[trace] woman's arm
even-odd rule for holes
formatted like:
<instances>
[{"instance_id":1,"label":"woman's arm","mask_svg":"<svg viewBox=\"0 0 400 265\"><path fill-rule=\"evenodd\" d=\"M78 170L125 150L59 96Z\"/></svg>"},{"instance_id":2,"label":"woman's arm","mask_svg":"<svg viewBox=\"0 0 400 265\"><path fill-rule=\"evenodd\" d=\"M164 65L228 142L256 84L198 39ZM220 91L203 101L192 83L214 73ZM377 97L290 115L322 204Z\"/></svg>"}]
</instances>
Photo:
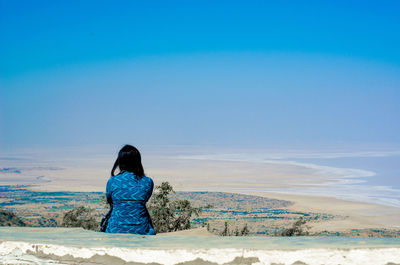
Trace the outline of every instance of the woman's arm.
<instances>
[{"instance_id":1,"label":"woman's arm","mask_svg":"<svg viewBox=\"0 0 400 265\"><path fill-rule=\"evenodd\" d=\"M150 177L149 179L150 183L150 187L148 192L147 193L147 198L146 202L150 199L153 192L154 187L154 183L152 179ZM155 233L155 228L153 223L149 212L146 206L146 213L147 213L150 225L154 231Z\"/></svg>"},{"instance_id":2,"label":"woman's arm","mask_svg":"<svg viewBox=\"0 0 400 265\"><path fill-rule=\"evenodd\" d=\"M147 195L146 197L146 199L147 197L146 202L150 199L153 192L154 187L154 183L152 179L150 178L148 178L150 183L150 186L148 191L146 195Z\"/></svg>"},{"instance_id":3,"label":"woman's arm","mask_svg":"<svg viewBox=\"0 0 400 265\"><path fill-rule=\"evenodd\" d=\"M112 198L111 194L112 190L111 188L112 182L111 178L110 178L107 183L106 188L106 199L108 204L112 205Z\"/></svg>"}]
</instances>

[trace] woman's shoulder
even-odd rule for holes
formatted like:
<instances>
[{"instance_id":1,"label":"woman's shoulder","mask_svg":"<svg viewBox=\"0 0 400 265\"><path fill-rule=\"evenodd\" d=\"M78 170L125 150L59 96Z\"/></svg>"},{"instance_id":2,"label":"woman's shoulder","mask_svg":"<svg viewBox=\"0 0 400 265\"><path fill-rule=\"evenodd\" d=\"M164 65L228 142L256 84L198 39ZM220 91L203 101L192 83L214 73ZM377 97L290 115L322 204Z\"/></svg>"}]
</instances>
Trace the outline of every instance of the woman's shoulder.
<instances>
[{"instance_id":1,"label":"woman's shoulder","mask_svg":"<svg viewBox=\"0 0 400 265\"><path fill-rule=\"evenodd\" d=\"M126 178L126 173L128 172L122 172L120 173L116 174L118 175L111 176L109 177L108 182L109 183L113 183L121 181L125 178Z\"/></svg>"},{"instance_id":2,"label":"woman's shoulder","mask_svg":"<svg viewBox=\"0 0 400 265\"><path fill-rule=\"evenodd\" d=\"M142 181L143 181L153 184L153 180L149 177L145 175L142 177Z\"/></svg>"},{"instance_id":3,"label":"woman's shoulder","mask_svg":"<svg viewBox=\"0 0 400 265\"><path fill-rule=\"evenodd\" d=\"M134 173L125 171L125 172L120 173L114 176L111 176L108 181L110 182L110 181L112 182L128 178L133 177L142 182L150 183L153 184L153 179L145 175L141 177L137 177Z\"/></svg>"}]
</instances>

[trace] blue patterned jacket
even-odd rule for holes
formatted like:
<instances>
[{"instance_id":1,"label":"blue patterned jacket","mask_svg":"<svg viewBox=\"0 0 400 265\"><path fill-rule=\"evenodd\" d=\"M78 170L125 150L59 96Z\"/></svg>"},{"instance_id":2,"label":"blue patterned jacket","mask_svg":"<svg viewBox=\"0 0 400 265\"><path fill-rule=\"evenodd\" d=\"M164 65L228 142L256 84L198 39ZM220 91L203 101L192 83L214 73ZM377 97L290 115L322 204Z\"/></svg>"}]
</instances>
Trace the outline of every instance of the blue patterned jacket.
<instances>
[{"instance_id":1,"label":"blue patterned jacket","mask_svg":"<svg viewBox=\"0 0 400 265\"><path fill-rule=\"evenodd\" d=\"M107 183L106 192L107 201L112 201L113 207L109 221L105 232L110 233L127 233L149 235L156 235L155 231L152 225L150 217L146 207L146 203L152 195L154 184L152 179L146 176L140 177L134 175L134 173L126 171L110 178Z\"/></svg>"}]
</instances>

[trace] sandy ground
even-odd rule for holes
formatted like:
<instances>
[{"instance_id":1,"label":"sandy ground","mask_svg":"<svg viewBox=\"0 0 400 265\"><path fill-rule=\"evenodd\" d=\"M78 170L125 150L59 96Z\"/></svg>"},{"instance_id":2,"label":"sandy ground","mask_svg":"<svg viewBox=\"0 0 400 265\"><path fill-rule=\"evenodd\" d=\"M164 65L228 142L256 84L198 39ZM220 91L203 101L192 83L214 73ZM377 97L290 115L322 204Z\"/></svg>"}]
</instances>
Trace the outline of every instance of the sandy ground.
<instances>
[{"instance_id":1,"label":"sandy ground","mask_svg":"<svg viewBox=\"0 0 400 265\"><path fill-rule=\"evenodd\" d=\"M164 233L160 233L156 235L158 236L198 236L206 237L215 236L215 235L209 232L208 232L206 227L202 227L198 228L186 230L173 232Z\"/></svg>"},{"instance_id":2,"label":"sandy ground","mask_svg":"<svg viewBox=\"0 0 400 265\"><path fill-rule=\"evenodd\" d=\"M287 208L296 211L305 211L329 213L335 215L339 215L345 217L344 219L329 221L325 221L314 224L312 231L321 231L325 230L334 231L342 231L350 229L375 228L400 228L400 208L385 206L374 204L364 203L342 200L331 197L298 195L276 193L258 192L239 192L241 193L253 195L264 196L270 198L293 201L295 203Z\"/></svg>"},{"instance_id":3,"label":"sandy ground","mask_svg":"<svg viewBox=\"0 0 400 265\"><path fill-rule=\"evenodd\" d=\"M236 189L297 187L299 186L304 187L308 185L333 182L329 176L322 176L310 169L293 165L285 165L261 163L216 161L200 160L180 159L157 157L153 157L145 168L146 174L152 178L156 185L164 181L170 182L176 190L217 190L221 188ZM39 184L34 190L51 191L61 190L82 191L104 191L106 183L110 174L110 168L104 166L104 163L98 163L98 165L84 164L80 161L76 163L60 164L54 170L47 170L51 166L47 164L43 165L38 169L34 168L26 173L18 175L4 174L0 175L0 184L4 185L8 182L2 181L6 178L12 183L22 183L31 182ZM49 181L42 181L36 176L45 176Z\"/></svg>"}]
</instances>

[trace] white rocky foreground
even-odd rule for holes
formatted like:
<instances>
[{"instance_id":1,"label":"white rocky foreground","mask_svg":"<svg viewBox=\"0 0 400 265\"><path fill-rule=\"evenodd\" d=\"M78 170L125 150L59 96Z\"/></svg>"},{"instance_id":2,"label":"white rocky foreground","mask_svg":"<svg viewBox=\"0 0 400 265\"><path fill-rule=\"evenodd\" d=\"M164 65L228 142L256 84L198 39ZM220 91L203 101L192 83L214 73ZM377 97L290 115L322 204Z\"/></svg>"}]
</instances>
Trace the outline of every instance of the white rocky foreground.
<instances>
[{"instance_id":1,"label":"white rocky foreground","mask_svg":"<svg viewBox=\"0 0 400 265\"><path fill-rule=\"evenodd\" d=\"M400 239L325 237L303 237L291 238L269 237L220 237L216 236L206 237L201 236L199 230L193 235L177 234L154 236L97 233L80 229L54 228L21 228L1 227L0 232L0 264L144 264L148 263L159 264L265 264L323 264L327 265L334 264L372 264L377 265L400 264Z\"/></svg>"}]
</instances>

